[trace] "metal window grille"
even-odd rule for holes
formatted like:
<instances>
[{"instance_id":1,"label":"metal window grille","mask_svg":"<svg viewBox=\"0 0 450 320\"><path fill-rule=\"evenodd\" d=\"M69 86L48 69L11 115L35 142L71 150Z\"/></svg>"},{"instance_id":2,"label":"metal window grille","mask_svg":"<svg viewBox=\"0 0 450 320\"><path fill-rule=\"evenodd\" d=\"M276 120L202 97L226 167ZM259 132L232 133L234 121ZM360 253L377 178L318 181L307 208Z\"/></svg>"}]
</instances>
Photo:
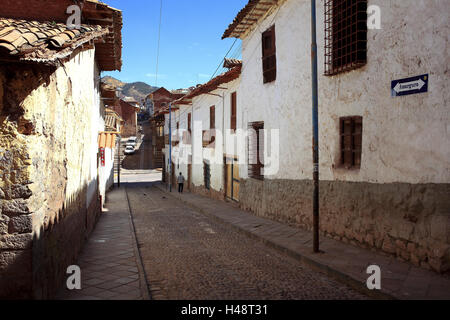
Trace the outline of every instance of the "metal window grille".
<instances>
[{"instance_id":1,"label":"metal window grille","mask_svg":"<svg viewBox=\"0 0 450 320\"><path fill-rule=\"evenodd\" d=\"M253 129L255 134L249 134L248 155L249 162L248 167L248 174L250 178L262 180L264 179L264 175L262 174L262 170L264 166L264 162L261 156L264 152L264 122L255 122L249 124L249 129Z\"/></svg>"},{"instance_id":2,"label":"metal window grille","mask_svg":"<svg viewBox=\"0 0 450 320\"><path fill-rule=\"evenodd\" d=\"M360 168L361 164L362 146L362 117L358 116L340 118L341 151L341 165L348 169L354 168L356 169Z\"/></svg>"},{"instance_id":3,"label":"metal window grille","mask_svg":"<svg viewBox=\"0 0 450 320\"><path fill-rule=\"evenodd\" d=\"M358 68L366 64L367 60L367 0L325 0L325 75L329 76L348 71Z\"/></svg>"}]
</instances>

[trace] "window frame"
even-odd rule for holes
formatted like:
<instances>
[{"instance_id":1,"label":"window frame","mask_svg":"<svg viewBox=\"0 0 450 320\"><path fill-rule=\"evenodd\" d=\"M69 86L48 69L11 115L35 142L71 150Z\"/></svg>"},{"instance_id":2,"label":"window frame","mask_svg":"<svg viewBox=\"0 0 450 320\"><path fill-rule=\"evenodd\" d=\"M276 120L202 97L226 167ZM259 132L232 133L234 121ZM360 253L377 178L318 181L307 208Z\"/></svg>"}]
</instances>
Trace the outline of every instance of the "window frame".
<instances>
[{"instance_id":1,"label":"window frame","mask_svg":"<svg viewBox=\"0 0 450 320\"><path fill-rule=\"evenodd\" d=\"M264 121L254 122L249 123L248 128L256 131L256 141L251 141L251 137L249 135L248 154L248 174L249 178L260 180L264 180L264 176L261 172L264 168L264 161L261 162L260 156L261 150L264 152ZM250 151L255 152L254 150L255 146L252 146L252 143L256 143L256 152L257 160L256 158L257 164L250 164L251 154L250 156ZM262 141L261 136L260 131L262 131Z\"/></svg>"},{"instance_id":2,"label":"window frame","mask_svg":"<svg viewBox=\"0 0 450 320\"><path fill-rule=\"evenodd\" d=\"M230 129L235 131L237 128L237 92L233 92L232 94L231 92L231 97L230 116Z\"/></svg>"},{"instance_id":3,"label":"window frame","mask_svg":"<svg viewBox=\"0 0 450 320\"><path fill-rule=\"evenodd\" d=\"M339 128L340 147L339 150L340 152L339 167L344 169L351 170L358 170L361 168L362 158L363 127L363 116L349 116L347 117L341 117L339 120L340 123ZM350 121L351 131L348 133L346 133L346 122ZM351 158L349 162L348 157L346 153L351 152ZM350 142L346 142L346 138L350 137ZM360 127L360 132L357 131L358 124ZM348 143L351 146L347 146Z\"/></svg>"},{"instance_id":4,"label":"window frame","mask_svg":"<svg viewBox=\"0 0 450 320\"><path fill-rule=\"evenodd\" d=\"M262 49L262 60L263 82L264 84L269 83L276 81L277 75L277 70L276 47L276 32L275 25L273 25L262 33L262 39L261 43ZM267 66L270 64L270 59L273 59L272 63L273 65L271 68ZM270 43L271 45L269 49L266 48L266 43ZM265 40L270 39L270 42Z\"/></svg>"},{"instance_id":5,"label":"window frame","mask_svg":"<svg viewBox=\"0 0 450 320\"><path fill-rule=\"evenodd\" d=\"M325 67L324 76L331 76L357 69L367 64L367 42L368 38L367 19L367 14L368 0L326 0L325 3L325 57L324 61Z\"/></svg>"}]
</instances>

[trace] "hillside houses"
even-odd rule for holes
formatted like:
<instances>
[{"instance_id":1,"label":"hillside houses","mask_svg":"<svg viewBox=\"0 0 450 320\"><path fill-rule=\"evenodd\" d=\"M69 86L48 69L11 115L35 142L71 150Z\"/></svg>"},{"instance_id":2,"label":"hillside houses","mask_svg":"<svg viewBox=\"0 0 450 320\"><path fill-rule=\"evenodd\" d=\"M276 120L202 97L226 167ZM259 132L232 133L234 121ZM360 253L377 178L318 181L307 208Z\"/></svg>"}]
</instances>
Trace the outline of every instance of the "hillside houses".
<instances>
[{"instance_id":1,"label":"hillside houses","mask_svg":"<svg viewBox=\"0 0 450 320\"><path fill-rule=\"evenodd\" d=\"M44 299L52 297L61 285L66 275L67 267L74 263L86 239L93 229L101 211L106 191L111 185L114 147L117 132L111 131L120 127L120 120L106 124L106 92L102 92L100 81L100 71L121 70L121 47L122 12L94 0L78 1L82 7L82 23L80 29L69 29L66 24L67 17L66 10L74 2L69 0L53 1L27 0L27 6L17 5L16 1L5 0L0 7L0 261L0 298Z\"/></svg>"},{"instance_id":2,"label":"hillside houses","mask_svg":"<svg viewBox=\"0 0 450 320\"><path fill-rule=\"evenodd\" d=\"M334 0L325 0L317 3L318 28L320 149L320 229L322 234L344 242L385 252L415 265L441 272L450 269L450 157L449 132L450 114L447 109L448 92L445 88L447 68L448 23L438 14L448 9L439 1L422 2L410 7L409 1L382 2L383 30L367 29L367 6L373 2L361 0L343 3L341 7L333 6ZM172 147L166 137L164 167L167 182L181 171L187 178L190 190L216 198L237 200L241 207L258 215L307 229L312 229L312 144L310 2L297 0L267 1L251 0L225 31L223 38L238 38L242 40L242 67L234 67L173 103L172 114L165 114L165 135L172 133ZM393 81L415 77L429 86L426 92L399 96ZM236 128L236 146L227 145L231 138L219 139L217 132ZM193 133L189 140L183 132Z\"/></svg>"}]
</instances>

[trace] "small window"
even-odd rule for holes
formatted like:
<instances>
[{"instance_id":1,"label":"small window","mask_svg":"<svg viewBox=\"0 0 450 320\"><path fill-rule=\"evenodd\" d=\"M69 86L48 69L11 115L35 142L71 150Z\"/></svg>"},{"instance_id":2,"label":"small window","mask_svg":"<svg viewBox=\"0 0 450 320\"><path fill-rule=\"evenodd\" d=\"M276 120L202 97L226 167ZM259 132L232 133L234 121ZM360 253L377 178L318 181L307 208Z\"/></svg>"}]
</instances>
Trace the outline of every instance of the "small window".
<instances>
[{"instance_id":1,"label":"small window","mask_svg":"<svg viewBox=\"0 0 450 320\"><path fill-rule=\"evenodd\" d=\"M367 60L367 0L325 0L325 75L329 76L348 71L358 68L366 64Z\"/></svg>"},{"instance_id":2,"label":"small window","mask_svg":"<svg viewBox=\"0 0 450 320\"><path fill-rule=\"evenodd\" d=\"M263 81L264 83L268 83L276 80L277 67L276 60L276 53L275 30L275 26L273 26L262 34L262 47Z\"/></svg>"},{"instance_id":3,"label":"small window","mask_svg":"<svg viewBox=\"0 0 450 320\"><path fill-rule=\"evenodd\" d=\"M210 143L211 147L213 147L215 146L214 141L215 143L215 106L211 106L210 109Z\"/></svg>"},{"instance_id":4,"label":"small window","mask_svg":"<svg viewBox=\"0 0 450 320\"><path fill-rule=\"evenodd\" d=\"M234 91L231 95L231 108L230 129L232 130L236 130L237 124L237 116L236 118L237 110L237 93L235 92Z\"/></svg>"},{"instance_id":5,"label":"small window","mask_svg":"<svg viewBox=\"0 0 450 320\"><path fill-rule=\"evenodd\" d=\"M210 129L215 129L215 106L211 106L210 109Z\"/></svg>"},{"instance_id":6,"label":"small window","mask_svg":"<svg viewBox=\"0 0 450 320\"><path fill-rule=\"evenodd\" d=\"M248 154L249 163L248 168L248 174L250 178L262 180L265 178L262 172L264 167L263 154L264 156L264 122L255 122L249 124L249 128L251 133L249 137Z\"/></svg>"},{"instance_id":7,"label":"small window","mask_svg":"<svg viewBox=\"0 0 450 320\"><path fill-rule=\"evenodd\" d=\"M362 145L362 117L358 116L353 117L346 117L340 119L341 150L341 165L348 169L359 169L361 165Z\"/></svg>"}]
</instances>

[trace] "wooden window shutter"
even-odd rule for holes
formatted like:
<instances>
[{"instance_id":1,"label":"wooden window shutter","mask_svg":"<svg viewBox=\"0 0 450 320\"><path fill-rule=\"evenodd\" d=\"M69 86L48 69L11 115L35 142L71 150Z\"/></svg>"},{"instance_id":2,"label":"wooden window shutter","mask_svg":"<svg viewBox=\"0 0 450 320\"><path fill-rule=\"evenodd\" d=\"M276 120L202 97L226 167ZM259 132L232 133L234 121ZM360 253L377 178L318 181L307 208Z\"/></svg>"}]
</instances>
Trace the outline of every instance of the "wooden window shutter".
<instances>
[{"instance_id":1,"label":"wooden window shutter","mask_svg":"<svg viewBox=\"0 0 450 320\"><path fill-rule=\"evenodd\" d=\"M232 130L236 130L237 126L237 93L235 92L234 91L231 95L231 112L230 129Z\"/></svg>"},{"instance_id":2,"label":"wooden window shutter","mask_svg":"<svg viewBox=\"0 0 450 320\"><path fill-rule=\"evenodd\" d=\"M264 177L262 173L261 173L264 166L263 163L264 163L263 159L264 151L264 122L256 122L251 124L250 124L249 128L254 129L255 135L249 136L249 162L248 171L249 177L262 180ZM250 161L254 161L253 163Z\"/></svg>"},{"instance_id":3,"label":"wooden window shutter","mask_svg":"<svg viewBox=\"0 0 450 320\"><path fill-rule=\"evenodd\" d=\"M264 83L272 82L276 80L276 72L277 74L276 65L276 49L275 30L275 26L273 26L262 34L262 49L263 71L263 77Z\"/></svg>"},{"instance_id":4,"label":"wooden window shutter","mask_svg":"<svg viewBox=\"0 0 450 320\"><path fill-rule=\"evenodd\" d=\"M355 117L354 119L353 136L353 165L358 168L360 168L361 164L362 146L362 117Z\"/></svg>"}]
</instances>

